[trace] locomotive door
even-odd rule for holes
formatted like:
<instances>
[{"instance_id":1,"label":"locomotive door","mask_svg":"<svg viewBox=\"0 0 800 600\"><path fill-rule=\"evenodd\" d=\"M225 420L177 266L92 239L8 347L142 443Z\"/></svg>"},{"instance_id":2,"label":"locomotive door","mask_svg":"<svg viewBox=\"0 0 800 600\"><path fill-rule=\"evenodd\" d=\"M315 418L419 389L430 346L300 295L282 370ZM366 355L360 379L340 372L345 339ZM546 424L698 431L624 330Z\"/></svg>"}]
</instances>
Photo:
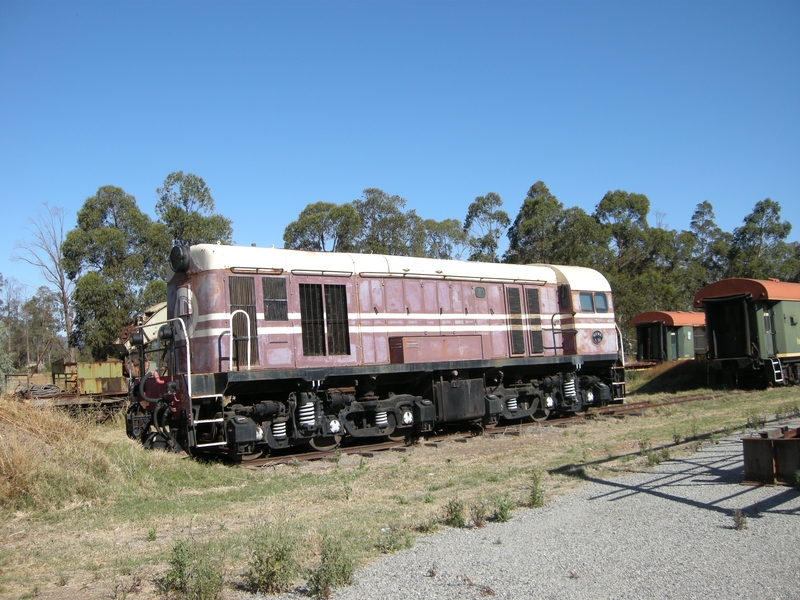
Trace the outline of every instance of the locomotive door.
<instances>
[{"instance_id":1,"label":"locomotive door","mask_svg":"<svg viewBox=\"0 0 800 600\"><path fill-rule=\"evenodd\" d=\"M506 285L509 340L509 348L511 356L543 354L544 348L541 322L540 291L538 287L531 286Z\"/></svg>"},{"instance_id":2,"label":"locomotive door","mask_svg":"<svg viewBox=\"0 0 800 600\"><path fill-rule=\"evenodd\" d=\"M508 318L509 352L510 356L519 356L525 354L525 338L523 324L523 318L521 286L517 285L506 285L507 312Z\"/></svg>"},{"instance_id":3,"label":"locomotive door","mask_svg":"<svg viewBox=\"0 0 800 600\"><path fill-rule=\"evenodd\" d=\"M294 351L294 344L292 324L289 320L287 278L283 277L262 277L261 286L263 305L263 316L266 327L266 335L261 335L262 347L265 353L264 358L264 364L269 367L291 367L295 366Z\"/></svg>"},{"instance_id":4,"label":"locomotive door","mask_svg":"<svg viewBox=\"0 0 800 600\"><path fill-rule=\"evenodd\" d=\"M360 329L362 353L362 359L365 364L385 364L389 362L389 349L386 331L387 326L385 296L383 280L378 278L361 278L358 283Z\"/></svg>"}]
</instances>

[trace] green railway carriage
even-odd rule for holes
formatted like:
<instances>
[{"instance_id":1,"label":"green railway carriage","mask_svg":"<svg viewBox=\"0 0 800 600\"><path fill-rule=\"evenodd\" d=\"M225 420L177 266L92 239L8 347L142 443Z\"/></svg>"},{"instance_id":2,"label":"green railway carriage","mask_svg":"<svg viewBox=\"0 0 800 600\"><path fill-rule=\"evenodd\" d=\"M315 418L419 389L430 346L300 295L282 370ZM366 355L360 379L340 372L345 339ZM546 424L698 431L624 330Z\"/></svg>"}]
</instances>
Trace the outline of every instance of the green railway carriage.
<instances>
[{"instance_id":1,"label":"green railway carriage","mask_svg":"<svg viewBox=\"0 0 800 600\"><path fill-rule=\"evenodd\" d=\"M705 310L709 375L712 380L733 384L760 383L770 385L796 384L800 379L800 283L737 278L722 280L702 288L695 294L694 307Z\"/></svg>"}]
</instances>

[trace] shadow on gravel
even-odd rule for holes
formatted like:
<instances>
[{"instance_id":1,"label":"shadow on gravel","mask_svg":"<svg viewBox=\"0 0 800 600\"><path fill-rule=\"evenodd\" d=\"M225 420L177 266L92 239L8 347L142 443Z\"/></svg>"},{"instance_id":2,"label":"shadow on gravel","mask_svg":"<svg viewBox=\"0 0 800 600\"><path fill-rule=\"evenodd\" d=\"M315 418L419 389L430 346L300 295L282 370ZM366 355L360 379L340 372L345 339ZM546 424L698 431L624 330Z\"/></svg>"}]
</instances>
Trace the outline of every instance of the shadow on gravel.
<instances>
[{"instance_id":1,"label":"shadow on gravel","mask_svg":"<svg viewBox=\"0 0 800 600\"><path fill-rule=\"evenodd\" d=\"M800 496L800 491L793 488L741 485L743 478L743 466L741 454L732 454L727 444L721 444L715 458L716 446L704 449L703 456L673 459L665 462L661 466L669 465L669 471L659 471L659 467L630 472L651 475L647 482L638 484L627 484L623 475L613 480L591 476L585 467L605 463L612 459L606 459L579 465L566 465L550 472L572 476L606 487L609 491L593 496L592 500L606 499L610 501L618 501L637 494L646 494L666 500L727 515L731 514L730 502L735 500L749 516L756 517L764 513L800 516L800 508L797 501ZM705 486L719 486L719 496L711 502L693 498L693 491ZM757 501L753 500L754 491L766 487L776 492L767 498L760 494ZM791 501L795 502L793 507L781 507ZM702 495L708 497L706 489Z\"/></svg>"}]
</instances>

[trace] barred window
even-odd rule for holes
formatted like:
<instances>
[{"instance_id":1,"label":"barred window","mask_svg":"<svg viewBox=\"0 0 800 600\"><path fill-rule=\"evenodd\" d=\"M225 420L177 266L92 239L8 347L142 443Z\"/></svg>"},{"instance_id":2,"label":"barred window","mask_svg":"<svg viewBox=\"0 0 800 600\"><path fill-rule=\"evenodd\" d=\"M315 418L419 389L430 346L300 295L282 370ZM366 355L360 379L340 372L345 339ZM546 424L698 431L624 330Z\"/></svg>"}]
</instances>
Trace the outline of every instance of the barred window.
<instances>
[{"instance_id":1,"label":"barred window","mask_svg":"<svg viewBox=\"0 0 800 600\"><path fill-rule=\"evenodd\" d=\"M346 289L343 285L300 284L301 333L304 356L350 355L349 326L347 310Z\"/></svg>"},{"instance_id":2,"label":"barred window","mask_svg":"<svg viewBox=\"0 0 800 600\"><path fill-rule=\"evenodd\" d=\"M233 360L237 367L248 366L247 349L248 340L250 345L250 365L258 364L258 342L256 324L256 311L254 277L246 277L230 276L229 281L230 305L231 313L242 309L247 315L247 319L240 312L232 317L232 333L234 344L234 355ZM248 328L250 336L248 339Z\"/></svg>"},{"instance_id":3,"label":"barred window","mask_svg":"<svg viewBox=\"0 0 800 600\"><path fill-rule=\"evenodd\" d=\"M262 279L264 311L264 319L267 321L288 321L288 309L286 285L286 279L278 277L266 277Z\"/></svg>"}]
</instances>

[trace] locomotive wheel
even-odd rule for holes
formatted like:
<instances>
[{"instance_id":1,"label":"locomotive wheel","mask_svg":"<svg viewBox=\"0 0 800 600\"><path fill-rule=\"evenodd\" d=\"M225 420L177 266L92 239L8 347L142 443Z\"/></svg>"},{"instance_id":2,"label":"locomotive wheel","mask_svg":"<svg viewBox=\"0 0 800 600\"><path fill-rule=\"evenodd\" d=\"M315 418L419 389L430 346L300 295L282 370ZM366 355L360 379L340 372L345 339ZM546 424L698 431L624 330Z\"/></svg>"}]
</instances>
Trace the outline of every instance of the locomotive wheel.
<instances>
[{"instance_id":1,"label":"locomotive wheel","mask_svg":"<svg viewBox=\"0 0 800 600\"><path fill-rule=\"evenodd\" d=\"M315 451L323 452L332 451L340 445L342 437L343 436L338 435L334 436L313 438L307 442L310 448Z\"/></svg>"}]
</instances>

